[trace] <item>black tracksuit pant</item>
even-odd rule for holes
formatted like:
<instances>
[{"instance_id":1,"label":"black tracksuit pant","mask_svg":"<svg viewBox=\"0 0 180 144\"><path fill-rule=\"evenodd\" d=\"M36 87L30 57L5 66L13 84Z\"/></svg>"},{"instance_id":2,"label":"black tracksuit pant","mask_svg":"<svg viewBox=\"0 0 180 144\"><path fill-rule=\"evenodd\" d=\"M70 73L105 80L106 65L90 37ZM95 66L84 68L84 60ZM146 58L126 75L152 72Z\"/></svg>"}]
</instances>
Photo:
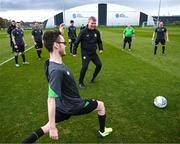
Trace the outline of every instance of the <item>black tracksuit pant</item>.
<instances>
[{"instance_id":1,"label":"black tracksuit pant","mask_svg":"<svg viewBox=\"0 0 180 144\"><path fill-rule=\"evenodd\" d=\"M92 80L94 80L100 71L102 66L102 64L100 60L98 55L96 54L98 53L96 53L89 55L85 54L84 56L82 53L82 67L80 73L79 83L83 83L84 78L87 70L88 68L88 66L91 60L95 65L96 67L94 72L93 75Z\"/></svg>"}]
</instances>

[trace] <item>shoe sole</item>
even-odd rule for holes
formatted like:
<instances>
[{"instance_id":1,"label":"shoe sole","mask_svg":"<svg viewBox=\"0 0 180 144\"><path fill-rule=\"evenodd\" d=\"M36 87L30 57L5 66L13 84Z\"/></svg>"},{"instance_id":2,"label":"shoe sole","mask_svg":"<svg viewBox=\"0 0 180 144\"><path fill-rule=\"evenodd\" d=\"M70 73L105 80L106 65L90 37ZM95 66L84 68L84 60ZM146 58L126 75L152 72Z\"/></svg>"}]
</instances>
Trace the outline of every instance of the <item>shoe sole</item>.
<instances>
[{"instance_id":1,"label":"shoe sole","mask_svg":"<svg viewBox=\"0 0 180 144\"><path fill-rule=\"evenodd\" d=\"M102 136L98 131L97 136L97 138L104 138L110 135L111 135L112 132L109 132L109 134L105 136Z\"/></svg>"}]
</instances>

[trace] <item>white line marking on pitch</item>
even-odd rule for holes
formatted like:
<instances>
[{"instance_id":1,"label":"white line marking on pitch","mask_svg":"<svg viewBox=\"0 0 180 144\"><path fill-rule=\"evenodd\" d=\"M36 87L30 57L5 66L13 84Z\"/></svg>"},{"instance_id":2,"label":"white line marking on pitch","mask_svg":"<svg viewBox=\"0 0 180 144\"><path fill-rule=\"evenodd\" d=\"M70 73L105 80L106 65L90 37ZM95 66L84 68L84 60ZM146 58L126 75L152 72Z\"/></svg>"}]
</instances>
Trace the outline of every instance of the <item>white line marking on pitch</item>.
<instances>
[{"instance_id":1,"label":"white line marking on pitch","mask_svg":"<svg viewBox=\"0 0 180 144\"><path fill-rule=\"evenodd\" d=\"M0 62L0 66L1 66L10 61L15 58L13 57L12 57L7 60L1 63ZM33 48L35 46L31 46L31 47L25 50L25 52L26 52Z\"/></svg>"}]
</instances>

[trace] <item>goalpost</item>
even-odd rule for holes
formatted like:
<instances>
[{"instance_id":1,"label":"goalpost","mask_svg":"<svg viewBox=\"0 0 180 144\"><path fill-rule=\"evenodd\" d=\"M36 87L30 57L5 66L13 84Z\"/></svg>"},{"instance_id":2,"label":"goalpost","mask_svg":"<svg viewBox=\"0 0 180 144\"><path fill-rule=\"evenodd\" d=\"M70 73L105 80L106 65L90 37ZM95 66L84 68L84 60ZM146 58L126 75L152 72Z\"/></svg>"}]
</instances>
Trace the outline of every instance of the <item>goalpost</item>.
<instances>
[{"instance_id":1,"label":"goalpost","mask_svg":"<svg viewBox=\"0 0 180 144\"><path fill-rule=\"evenodd\" d=\"M142 28L155 28L156 26L155 22L154 24L148 24L147 20L146 22L145 20L142 24Z\"/></svg>"}]
</instances>

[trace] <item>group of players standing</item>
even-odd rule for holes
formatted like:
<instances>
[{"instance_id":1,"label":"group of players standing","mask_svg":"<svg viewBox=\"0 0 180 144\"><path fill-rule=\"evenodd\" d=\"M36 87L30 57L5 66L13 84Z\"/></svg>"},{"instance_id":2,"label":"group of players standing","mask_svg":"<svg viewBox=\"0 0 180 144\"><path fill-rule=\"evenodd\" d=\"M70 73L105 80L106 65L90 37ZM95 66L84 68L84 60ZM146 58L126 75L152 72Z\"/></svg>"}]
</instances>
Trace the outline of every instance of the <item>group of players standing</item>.
<instances>
[{"instance_id":1,"label":"group of players standing","mask_svg":"<svg viewBox=\"0 0 180 144\"><path fill-rule=\"evenodd\" d=\"M70 52L75 58L78 45L81 41L82 64L82 68L80 74L79 82L79 86L80 88L84 88L85 86L83 81L90 62L91 60L96 66L94 73L90 82L93 83L97 75L100 71L102 66L102 64L96 52L96 48L97 48L96 44L98 44L100 52L101 53L103 52L102 39L101 41L100 33L96 28L96 20L93 16L92 19L92 23L89 23L86 28L83 24L81 30L81 31L78 37L77 38L76 32L76 28L74 25L74 21L72 20L70 21L70 25L68 28L68 35L70 48ZM21 27L21 25L18 21L16 24L13 20L11 26L9 26L8 31L8 32L10 36L10 44L12 48L12 52L14 52L15 58L15 65L16 67L20 67L19 63L18 62L18 58L19 54L21 54L23 59L23 64L29 64L25 59L25 52L24 54L26 44L24 36L24 32ZM35 22L34 27L32 31L32 39L36 49L37 53L39 59L41 59L41 56L43 44L42 41L43 33L42 29L40 29L39 23Z\"/></svg>"},{"instance_id":2,"label":"group of players standing","mask_svg":"<svg viewBox=\"0 0 180 144\"><path fill-rule=\"evenodd\" d=\"M84 78L90 62L91 60L95 65L96 67L90 82L93 83L96 77L100 71L102 66L102 64L97 53L96 52L97 46L98 44L99 52L102 53L103 51L103 47L100 33L96 28L96 20L93 16L92 23L88 23L87 26L82 25L80 29L80 33L77 37L76 28L74 25L74 21L72 20L70 21L70 25L68 28L68 36L70 49L70 53L75 57L76 57L77 50L79 43L81 43L81 47L82 67L80 73L79 82L79 86L80 88L84 88L85 86L84 82ZM18 62L18 55L21 54L23 60L23 64L30 64L26 61L25 57L25 53L24 52L26 44L24 36L24 33L19 22L15 23L15 21L12 21L12 24L8 27L8 32L10 36L10 44L12 48L12 52L14 52L15 58L15 66L18 67L20 66ZM160 22L158 27L154 31L152 39L153 43L155 38L154 51L154 55L156 55L157 51L157 47L160 42L162 46L162 52L163 56L165 53L165 49L166 41L169 41L167 29L164 26L163 22ZM34 22L34 27L32 31L32 39L37 52L38 59L40 60L43 46L42 38L43 36L43 32L38 22ZM123 34L123 46L122 50L124 51L127 43L129 44L129 51L131 51L131 44L133 39L135 39L135 32L134 28L130 25L129 25L124 29Z\"/></svg>"},{"instance_id":3,"label":"group of players standing","mask_svg":"<svg viewBox=\"0 0 180 144\"><path fill-rule=\"evenodd\" d=\"M9 27L7 31L10 37L10 44L15 57L15 65L16 67L20 67L19 63L18 62L18 57L20 53L21 55L23 60L23 64L28 64L30 63L26 61L25 56L25 48L27 45L24 36L24 32L21 26L21 23L19 22L12 21L10 26ZM40 28L39 23L35 22L34 25L34 27L32 31L32 39L34 44L37 51L38 58L41 59L41 55L43 46L42 40L43 32Z\"/></svg>"},{"instance_id":4,"label":"group of players standing","mask_svg":"<svg viewBox=\"0 0 180 144\"><path fill-rule=\"evenodd\" d=\"M101 61L96 53L96 46L98 43L100 53L104 52L103 51L103 47L99 31L97 30L96 29L94 25L88 24L87 27L82 26L80 29L81 30L78 36L78 38L76 32L76 27L74 26L74 22L72 19L70 22L70 26L68 29L68 35L70 47L70 54L71 52L73 56L76 56L76 52L79 42L81 42L81 48L82 62L82 66L80 74L79 82L79 86L80 88L84 88L85 86L83 80L88 67L90 61L92 61L96 66L93 76L90 82L93 83L95 78L101 69L102 65ZM153 33L152 42L154 46L154 55L156 55L157 51L158 44L161 43L162 47L162 55L165 55L165 51L166 41L169 41L168 33L166 27L164 27L164 23L161 21L158 26ZM129 51L131 51L131 44L133 39L135 39L135 31L133 27L129 24L123 31L123 46L122 50L124 51L127 43L129 44ZM95 31L90 31L90 30L94 30ZM155 43L154 41L155 38Z\"/></svg>"},{"instance_id":5,"label":"group of players standing","mask_svg":"<svg viewBox=\"0 0 180 144\"><path fill-rule=\"evenodd\" d=\"M159 25L155 30L152 37L152 43L154 46L154 55L156 55L157 51L158 44L161 43L162 47L162 54L165 55L165 51L166 41L168 42L169 41L168 32L166 28L165 26L164 28L164 23L161 21L159 24ZM124 51L126 44L127 42L129 45L129 51L131 51L131 44L133 39L135 39L135 32L134 27L133 29L131 25L129 25L124 29L123 34L123 38L124 42L122 51L123 50ZM155 42L154 40L155 38Z\"/></svg>"}]
</instances>

